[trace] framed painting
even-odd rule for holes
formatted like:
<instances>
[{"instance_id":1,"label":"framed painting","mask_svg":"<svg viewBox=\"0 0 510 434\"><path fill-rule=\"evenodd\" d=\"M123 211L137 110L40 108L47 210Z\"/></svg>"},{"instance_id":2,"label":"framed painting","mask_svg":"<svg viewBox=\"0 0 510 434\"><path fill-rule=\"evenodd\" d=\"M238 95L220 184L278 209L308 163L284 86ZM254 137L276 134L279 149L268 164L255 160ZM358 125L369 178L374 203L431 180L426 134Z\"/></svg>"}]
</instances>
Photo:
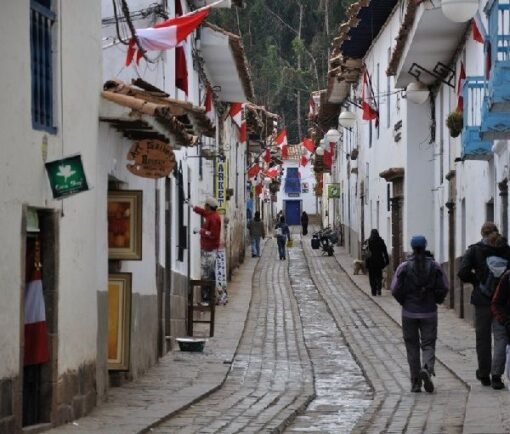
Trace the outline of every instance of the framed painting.
<instances>
[{"instance_id":1,"label":"framed painting","mask_svg":"<svg viewBox=\"0 0 510 434\"><path fill-rule=\"evenodd\" d=\"M107 214L108 220L108 255L109 259L118 260L142 260L142 208L143 192L135 190L117 190L108 192Z\"/></svg>"},{"instance_id":2,"label":"framed painting","mask_svg":"<svg viewBox=\"0 0 510 434\"><path fill-rule=\"evenodd\" d=\"M108 302L107 306L108 318L108 331L107 364L109 370L129 370L130 343L131 309L132 277L131 273L114 273L109 275L108 282Z\"/></svg>"}]
</instances>

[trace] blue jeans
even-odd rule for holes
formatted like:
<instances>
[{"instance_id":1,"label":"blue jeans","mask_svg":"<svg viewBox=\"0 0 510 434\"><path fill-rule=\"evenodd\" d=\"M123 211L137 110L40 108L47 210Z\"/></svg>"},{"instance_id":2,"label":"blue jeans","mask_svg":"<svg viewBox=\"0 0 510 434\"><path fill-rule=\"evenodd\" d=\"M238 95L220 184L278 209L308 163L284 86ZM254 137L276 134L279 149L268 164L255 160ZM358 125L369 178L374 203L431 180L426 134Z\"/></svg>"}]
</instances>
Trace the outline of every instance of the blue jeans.
<instances>
[{"instance_id":1,"label":"blue jeans","mask_svg":"<svg viewBox=\"0 0 510 434\"><path fill-rule=\"evenodd\" d=\"M285 245L286 243L286 238L281 236L278 236L277 239L278 250L280 259L285 259L286 257Z\"/></svg>"},{"instance_id":2,"label":"blue jeans","mask_svg":"<svg viewBox=\"0 0 510 434\"><path fill-rule=\"evenodd\" d=\"M259 256L260 256L260 237L252 237L251 242L252 255Z\"/></svg>"}]
</instances>

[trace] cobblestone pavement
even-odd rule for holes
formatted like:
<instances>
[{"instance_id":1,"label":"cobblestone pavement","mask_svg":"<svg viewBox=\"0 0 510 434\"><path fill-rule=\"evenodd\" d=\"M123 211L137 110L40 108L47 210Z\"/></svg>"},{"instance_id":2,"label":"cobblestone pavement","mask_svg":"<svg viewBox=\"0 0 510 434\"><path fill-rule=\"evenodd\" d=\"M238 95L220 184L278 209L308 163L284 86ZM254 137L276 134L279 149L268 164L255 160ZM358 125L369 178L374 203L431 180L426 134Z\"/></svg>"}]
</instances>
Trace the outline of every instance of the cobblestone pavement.
<instances>
[{"instance_id":1,"label":"cobblestone pavement","mask_svg":"<svg viewBox=\"0 0 510 434\"><path fill-rule=\"evenodd\" d=\"M243 335L230 372L221 389L161 424L153 428L153 433L235 433L280 432L290 419L303 410L314 396L313 373L309 356L304 341L303 330L296 301L292 293L288 272L288 261L277 261L276 244L272 241L266 247L254 273L252 300Z\"/></svg>"},{"instance_id":2,"label":"cobblestone pavement","mask_svg":"<svg viewBox=\"0 0 510 434\"><path fill-rule=\"evenodd\" d=\"M439 310L439 321L438 340L436 348L436 357L469 388L469 392L462 433L485 434L510 433L510 393L506 390L495 391L489 387L484 387L475 379L476 361L474 330L467 322L459 318L455 312L440 305ZM382 308L396 324L401 324L400 308L388 291L383 291L383 297L370 297L370 289L367 276L361 275L352 275L352 259L343 248L337 248L335 253L337 261L346 274L365 295Z\"/></svg>"},{"instance_id":3,"label":"cobblestone pavement","mask_svg":"<svg viewBox=\"0 0 510 434\"><path fill-rule=\"evenodd\" d=\"M373 393L362 372L352 355L330 311L313 282L302 250L299 246L289 250L289 271L291 285L298 304L304 331L305 340L313 365L316 397L302 414L298 416L285 430L286 433L313 432L326 434L348 433L371 403Z\"/></svg>"},{"instance_id":4,"label":"cobblestone pavement","mask_svg":"<svg viewBox=\"0 0 510 434\"><path fill-rule=\"evenodd\" d=\"M335 257L322 257L318 251L310 249L309 240L305 239L303 245L314 282L328 305L353 353L370 381L375 392L373 402L351 432L362 433L400 433L404 432L451 433L462 433L468 393L468 389L464 383L441 364L436 364L436 390L433 394L423 393L411 393L407 361L400 328L368 295L360 290L340 267Z\"/></svg>"}]
</instances>

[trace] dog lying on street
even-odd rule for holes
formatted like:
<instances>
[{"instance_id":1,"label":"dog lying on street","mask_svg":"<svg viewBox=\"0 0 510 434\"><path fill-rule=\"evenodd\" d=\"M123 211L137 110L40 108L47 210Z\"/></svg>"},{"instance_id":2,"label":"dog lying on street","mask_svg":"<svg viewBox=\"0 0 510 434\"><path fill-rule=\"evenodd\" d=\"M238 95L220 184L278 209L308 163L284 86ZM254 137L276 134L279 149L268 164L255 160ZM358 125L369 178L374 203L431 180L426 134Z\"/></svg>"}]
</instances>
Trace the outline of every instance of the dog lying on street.
<instances>
[{"instance_id":1,"label":"dog lying on street","mask_svg":"<svg viewBox=\"0 0 510 434\"><path fill-rule=\"evenodd\" d=\"M362 274L366 274L365 266L364 261L358 259L354 259L356 260L353 260L353 274L356 275Z\"/></svg>"}]
</instances>

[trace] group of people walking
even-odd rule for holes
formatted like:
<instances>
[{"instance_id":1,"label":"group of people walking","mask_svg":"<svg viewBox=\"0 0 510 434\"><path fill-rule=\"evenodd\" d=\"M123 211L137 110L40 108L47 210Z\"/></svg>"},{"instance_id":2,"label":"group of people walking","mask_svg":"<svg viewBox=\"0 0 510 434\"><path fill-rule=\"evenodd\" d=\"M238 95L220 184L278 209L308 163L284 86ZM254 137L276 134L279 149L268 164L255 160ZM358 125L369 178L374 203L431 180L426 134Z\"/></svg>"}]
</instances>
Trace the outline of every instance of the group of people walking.
<instances>
[{"instance_id":1,"label":"group of people walking","mask_svg":"<svg viewBox=\"0 0 510 434\"><path fill-rule=\"evenodd\" d=\"M506 363L507 347L510 343L510 247L493 222L486 222L481 229L482 239L468 248L462 259L458 274L459 280L473 286L471 300L475 313L475 338L478 367L474 376L485 386L491 386L494 390L504 389L503 377ZM405 345L410 373L411 392L421 392L422 388L429 393L434 392L435 352L438 329L438 305L444 302L449 290L449 283L446 275L427 247L427 239L422 235L415 235L410 239L411 254L396 268L390 287L392 295L401 306L403 340ZM390 262L386 244L374 228L363 245L364 259L368 273L372 296L380 296L383 286L383 270ZM266 237L264 224L260 218L260 213L256 212L248 227L251 239L253 257L260 257L260 240ZM274 227L280 261L286 259L286 245L290 237L290 230L281 211ZM303 236L308 233L308 217L304 211L301 219Z\"/></svg>"}]
</instances>

